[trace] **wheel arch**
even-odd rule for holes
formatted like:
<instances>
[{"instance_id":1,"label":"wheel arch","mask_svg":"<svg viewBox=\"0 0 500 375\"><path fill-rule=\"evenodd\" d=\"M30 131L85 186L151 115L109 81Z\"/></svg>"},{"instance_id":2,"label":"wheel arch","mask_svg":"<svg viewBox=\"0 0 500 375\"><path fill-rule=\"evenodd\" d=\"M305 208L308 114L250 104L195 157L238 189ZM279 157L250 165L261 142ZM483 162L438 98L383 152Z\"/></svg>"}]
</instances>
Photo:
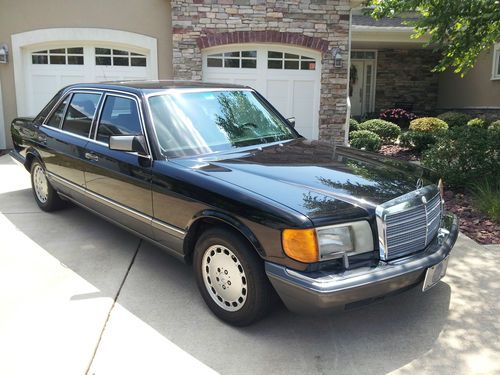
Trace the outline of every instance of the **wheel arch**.
<instances>
[{"instance_id":1,"label":"wheel arch","mask_svg":"<svg viewBox=\"0 0 500 375\"><path fill-rule=\"evenodd\" d=\"M205 210L195 215L189 224L187 232L184 241L183 250L186 261L190 263L192 260L192 256L196 242L202 232L212 227L225 227L243 237L252 247L260 257L265 257L265 251L257 238L250 228L238 219L233 217L230 215L214 210Z\"/></svg>"},{"instance_id":2,"label":"wheel arch","mask_svg":"<svg viewBox=\"0 0 500 375\"><path fill-rule=\"evenodd\" d=\"M26 157L25 161L24 166L28 172L31 172L31 166L34 160L36 160L41 163L42 167L45 168L45 166L41 157L37 150L33 148L29 148L26 152Z\"/></svg>"}]
</instances>

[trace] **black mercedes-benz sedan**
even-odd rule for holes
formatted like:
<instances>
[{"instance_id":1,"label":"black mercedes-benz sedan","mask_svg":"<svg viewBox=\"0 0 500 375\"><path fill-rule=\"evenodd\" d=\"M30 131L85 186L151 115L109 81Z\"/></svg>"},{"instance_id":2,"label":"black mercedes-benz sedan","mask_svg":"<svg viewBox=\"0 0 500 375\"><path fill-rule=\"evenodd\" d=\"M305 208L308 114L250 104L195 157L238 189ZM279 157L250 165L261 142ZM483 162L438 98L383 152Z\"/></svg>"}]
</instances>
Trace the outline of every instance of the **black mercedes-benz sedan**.
<instances>
[{"instance_id":1,"label":"black mercedes-benz sedan","mask_svg":"<svg viewBox=\"0 0 500 375\"><path fill-rule=\"evenodd\" d=\"M351 308L419 285L425 292L445 275L449 255L458 235L457 219L443 211L442 183L431 171L415 165L326 142L306 140L294 129L292 122L286 119L257 92L248 87L190 82L156 81L72 85L62 89L36 117L15 119L11 127L14 146L13 155L30 172L35 201L43 211L52 211L71 201L148 240L192 265L200 292L210 309L220 318L234 325L247 325L264 316L277 294L291 311L312 313L328 312L340 308Z\"/></svg>"}]
</instances>

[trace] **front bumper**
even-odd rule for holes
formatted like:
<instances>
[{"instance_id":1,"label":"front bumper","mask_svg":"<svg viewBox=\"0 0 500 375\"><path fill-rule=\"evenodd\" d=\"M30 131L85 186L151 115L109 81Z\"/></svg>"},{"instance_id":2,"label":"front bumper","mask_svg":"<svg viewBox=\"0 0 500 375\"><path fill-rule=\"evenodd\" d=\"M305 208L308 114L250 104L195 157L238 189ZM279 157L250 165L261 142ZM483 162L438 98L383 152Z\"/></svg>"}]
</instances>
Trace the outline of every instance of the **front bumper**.
<instances>
[{"instance_id":1,"label":"front bumper","mask_svg":"<svg viewBox=\"0 0 500 375\"><path fill-rule=\"evenodd\" d=\"M386 262L380 261L376 267L367 267L350 270L337 274L323 272L309 273L295 271L274 263L266 262L265 266L266 272L273 286L287 307L292 311L300 313L315 314L325 313L342 309L349 305L359 303L368 302L390 294L395 294L417 285L423 281L426 269L440 262L448 256L458 236L458 220L455 215L447 214L443 217L438 235L428 246L424 251L410 256Z\"/></svg>"}]
</instances>

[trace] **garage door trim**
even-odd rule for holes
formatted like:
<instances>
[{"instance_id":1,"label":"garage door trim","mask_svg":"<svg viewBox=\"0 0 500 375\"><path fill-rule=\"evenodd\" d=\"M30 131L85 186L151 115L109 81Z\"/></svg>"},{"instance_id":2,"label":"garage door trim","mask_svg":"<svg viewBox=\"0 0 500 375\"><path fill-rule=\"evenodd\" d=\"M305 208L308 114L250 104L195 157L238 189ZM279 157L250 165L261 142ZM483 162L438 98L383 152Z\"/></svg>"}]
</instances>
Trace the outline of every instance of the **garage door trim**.
<instances>
[{"instance_id":1,"label":"garage door trim","mask_svg":"<svg viewBox=\"0 0 500 375\"><path fill-rule=\"evenodd\" d=\"M90 42L110 44L133 47L139 50L149 50L150 72L152 79L158 79L157 39L144 35L125 31L108 29L92 28L54 28L52 29L43 29L20 33L12 35L11 39L12 43L12 59L14 70L14 77L16 92L16 99L18 116L28 115L28 109L24 99L26 98L25 87L26 87L25 76L27 68L24 54L27 49L31 50L38 45L45 45L51 43Z\"/></svg>"}]
</instances>

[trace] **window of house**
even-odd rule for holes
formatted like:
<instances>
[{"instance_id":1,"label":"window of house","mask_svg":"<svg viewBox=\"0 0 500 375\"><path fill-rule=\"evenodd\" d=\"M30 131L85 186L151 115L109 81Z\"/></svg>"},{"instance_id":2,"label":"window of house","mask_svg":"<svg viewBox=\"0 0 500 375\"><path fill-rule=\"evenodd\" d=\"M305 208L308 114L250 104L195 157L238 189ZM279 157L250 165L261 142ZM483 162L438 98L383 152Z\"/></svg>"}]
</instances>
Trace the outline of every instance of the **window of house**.
<instances>
[{"instance_id":1,"label":"window of house","mask_svg":"<svg viewBox=\"0 0 500 375\"><path fill-rule=\"evenodd\" d=\"M232 68L256 68L257 64L257 51L233 51L235 52L230 52L214 54L207 56L207 67Z\"/></svg>"},{"instance_id":2,"label":"window of house","mask_svg":"<svg viewBox=\"0 0 500 375\"><path fill-rule=\"evenodd\" d=\"M143 67L147 67L147 60L145 55L129 51L109 48L95 48L95 61L96 65L115 66L122 66Z\"/></svg>"},{"instance_id":3,"label":"window of house","mask_svg":"<svg viewBox=\"0 0 500 375\"><path fill-rule=\"evenodd\" d=\"M315 59L309 57L296 54L287 53L275 51L268 51L268 69L274 69L297 70L316 70L316 63Z\"/></svg>"},{"instance_id":4,"label":"window of house","mask_svg":"<svg viewBox=\"0 0 500 375\"><path fill-rule=\"evenodd\" d=\"M351 51L351 59L365 59L371 60L375 59L375 52L373 51L359 51L353 50L355 51Z\"/></svg>"},{"instance_id":5,"label":"window of house","mask_svg":"<svg viewBox=\"0 0 500 375\"><path fill-rule=\"evenodd\" d=\"M62 128L66 131L82 136L88 137L97 106L98 105L101 94L87 93L75 93L72 98L66 113Z\"/></svg>"},{"instance_id":6,"label":"window of house","mask_svg":"<svg viewBox=\"0 0 500 375\"><path fill-rule=\"evenodd\" d=\"M113 135L137 135L142 134L140 122L137 108L137 104L135 100L127 98L114 96L107 96L103 108L98 128L97 136L97 140L102 142L109 143L109 137Z\"/></svg>"},{"instance_id":7,"label":"window of house","mask_svg":"<svg viewBox=\"0 0 500 375\"><path fill-rule=\"evenodd\" d=\"M32 64L43 65L43 64L60 65L84 65L83 47L70 47L68 48L57 48L53 49L36 51L31 54L32 60Z\"/></svg>"},{"instance_id":8,"label":"window of house","mask_svg":"<svg viewBox=\"0 0 500 375\"><path fill-rule=\"evenodd\" d=\"M500 43L496 43L494 47L493 60L492 79L500 79Z\"/></svg>"}]
</instances>

